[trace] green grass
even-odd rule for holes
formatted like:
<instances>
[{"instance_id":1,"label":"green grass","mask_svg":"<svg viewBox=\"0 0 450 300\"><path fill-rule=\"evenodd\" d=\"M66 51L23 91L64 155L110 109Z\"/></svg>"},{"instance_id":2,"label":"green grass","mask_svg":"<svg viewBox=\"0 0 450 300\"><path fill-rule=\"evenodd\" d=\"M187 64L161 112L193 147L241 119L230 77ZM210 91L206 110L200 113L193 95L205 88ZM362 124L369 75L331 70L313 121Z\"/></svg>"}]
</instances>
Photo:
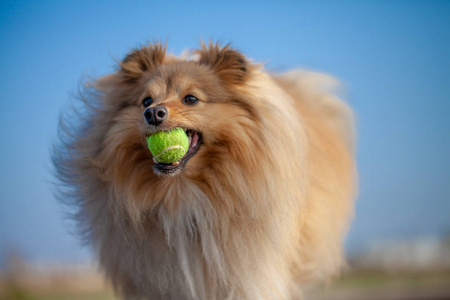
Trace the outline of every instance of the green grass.
<instances>
[{"instance_id":1,"label":"green grass","mask_svg":"<svg viewBox=\"0 0 450 300\"><path fill-rule=\"evenodd\" d=\"M406 287L428 287L446 285L450 285L450 272L435 272L431 273L425 272L396 273L376 272L355 272L343 276L333 284L333 287L343 289L389 288Z\"/></svg>"},{"instance_id":2,"label":"green grass","mask_svg":"<svg viewBox=\"0 0 450 300\"><path fill-rule=\"evenodd\" d=\"M0 296L0 300L117 300L117 298L113 296L112 292L104 292L89 294L85 294L73 295L61 293L59 292L54 294L50 293L46 293L38 295L33 295L28 292L19 290L15 290L9 291L4 295Z\"/></svg>"},{"instance_id":3,"label":"green grass","mask_svg":"<svg viewBox=\"0 0 450 300\"><path fill-rule=\"evenodd\" d=\"M53 290L44 290L46 291L24 289L17 286L10 285L4 290L0 292L0 300L117 300L112 291L111 290L107 290L89 293L75 293L72 291L69 292L57 287Z\"/></svg>"},{"instance_id":4,"label":"green grass","mask_svg":"<svg viewBox=\"0 0 450 300\"><path fill-rule=\"evenodd\" d=\"M407 289L412 288L420 290L432 290L435 288L450 287L450 271L445 272L399 273L392 273L369 271L360 271L345 274L340 278L334 281L326 290L340 292L362 292L372 294L378 290L386 290ZM0 289L0 300L119 300L114 295L110 288L99 286L97 291L89 293L79 293L56 286L52 288L39 289L33 290L22 288L19 285L10 283L9 285L3 285L3 290ZM323 288L319 287L313 294L320 293Z\"/></svg>"}]
</instances>

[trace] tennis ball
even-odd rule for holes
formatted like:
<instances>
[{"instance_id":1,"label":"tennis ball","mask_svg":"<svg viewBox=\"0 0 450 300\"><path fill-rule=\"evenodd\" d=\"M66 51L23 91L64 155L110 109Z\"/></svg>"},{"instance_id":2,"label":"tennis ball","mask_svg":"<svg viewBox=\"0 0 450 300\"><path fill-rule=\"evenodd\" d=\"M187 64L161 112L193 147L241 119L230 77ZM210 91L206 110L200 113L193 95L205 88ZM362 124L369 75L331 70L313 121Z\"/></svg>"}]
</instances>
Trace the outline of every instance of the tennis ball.
<instances>
[{"instance_id":1,"label":"tennis ball","mask_svg":"<svg viewBox=\"0 0 450 300\"><path fill-rule=\"evenodd\" d=\"M169 131L163 131L157 132L151 135L147 138L148 147L151 152L153 156L158 162L170 164L178 161L187 153L189 146L189 142L186 133L183 129L179 127Z\"/></svg>"}]
</instances>

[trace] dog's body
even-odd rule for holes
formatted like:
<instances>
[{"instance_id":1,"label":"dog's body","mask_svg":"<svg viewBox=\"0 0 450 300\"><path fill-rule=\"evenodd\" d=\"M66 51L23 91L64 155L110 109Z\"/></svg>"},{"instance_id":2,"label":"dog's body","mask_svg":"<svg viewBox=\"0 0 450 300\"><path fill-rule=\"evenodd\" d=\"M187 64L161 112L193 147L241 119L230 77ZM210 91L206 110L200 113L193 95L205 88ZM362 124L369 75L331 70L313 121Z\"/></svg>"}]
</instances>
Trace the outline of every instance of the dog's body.
<instances>
[{"instance_id":1,"label":"dog's body","mask_svg":"<svg viewBox=\"0 0 450 300\"><path fill-rule=\"evenodd\" d=\"M298 71L278 76L269 75L260 67L250 63L237 51L215 45L203 46L192 61L166 56L162 45L152 45L132 52L121 64L118 70L96 82L94 95L82 128L66 137L64 146L56 152L55 163L61 180L71 188L69 196L77 206L81 227L99 255L101 266L117 290L127 299L289 299L299 297L301 282L335 274L342 264L342 240L352 215L355 190L355 175L352 112L339 100L321 87L333 81L328 76ZM146 147L145 137L156 131L170 129L175 127L190 129L197 142L191 148L191 156L176 166L154 163L150 152ZM161 122L153 123L143 118L144 110L163 108L167 113ZM199 100L193 104L185 100L186 94L193 95Z\"/></svg>"}]
</instances>

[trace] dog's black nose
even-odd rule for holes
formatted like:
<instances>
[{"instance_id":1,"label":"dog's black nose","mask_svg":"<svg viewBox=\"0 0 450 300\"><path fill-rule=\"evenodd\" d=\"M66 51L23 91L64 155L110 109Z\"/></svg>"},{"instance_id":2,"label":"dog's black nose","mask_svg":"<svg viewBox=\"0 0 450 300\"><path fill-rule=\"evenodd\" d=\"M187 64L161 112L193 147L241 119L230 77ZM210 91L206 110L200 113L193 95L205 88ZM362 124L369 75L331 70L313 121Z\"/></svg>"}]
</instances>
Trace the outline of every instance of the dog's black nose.
<instances>
[{"instance_id":1,"label":"dog's black nose","mask_svg":"<svg viewBox=\"0 0 450 300\"><path fill-rule=\"evenodd\" d=\"M153 125L159 125L166 117L168 113L166 108L161 106L157 106L155 107L148 107L144 112L144 116L148 124Z\"/></svg>"}]
</instances>

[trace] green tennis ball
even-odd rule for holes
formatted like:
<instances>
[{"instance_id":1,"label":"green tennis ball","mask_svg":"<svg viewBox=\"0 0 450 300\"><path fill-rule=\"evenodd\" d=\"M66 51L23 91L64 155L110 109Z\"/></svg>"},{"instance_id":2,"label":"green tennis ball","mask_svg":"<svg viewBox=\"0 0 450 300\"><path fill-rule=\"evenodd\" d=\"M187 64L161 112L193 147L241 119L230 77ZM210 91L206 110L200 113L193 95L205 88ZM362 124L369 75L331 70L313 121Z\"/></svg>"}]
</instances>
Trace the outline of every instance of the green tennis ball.
<instances>
[{"instance_id":1,"label":"green tennis ball","mask_svg":"<svg viewBox=\"0 0 450 300\"><path fill-rule=\"evenodd\" d=\"M170 164L179 161L182 157L186 155L189 147L189 142L186 133L183 129L179 127L169 131L163 131L157 132L151 135L147 138L148 147L151 152L153 156L158 162Z\"/></svg>"}]
</instances>

